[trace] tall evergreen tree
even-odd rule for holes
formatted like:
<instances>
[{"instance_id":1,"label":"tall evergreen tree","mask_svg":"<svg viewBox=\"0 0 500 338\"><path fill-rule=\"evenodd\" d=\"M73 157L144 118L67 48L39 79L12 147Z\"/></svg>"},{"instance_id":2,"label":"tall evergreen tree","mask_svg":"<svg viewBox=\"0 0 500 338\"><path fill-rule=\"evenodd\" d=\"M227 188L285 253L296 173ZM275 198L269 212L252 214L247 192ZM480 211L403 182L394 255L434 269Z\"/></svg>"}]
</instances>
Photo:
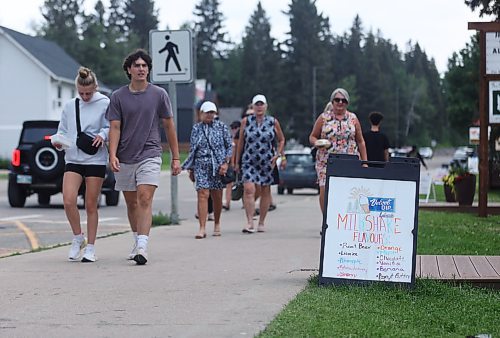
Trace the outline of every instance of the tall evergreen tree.
<instances>
[{"instance_id":1,"label":"tall evergreen tree","mask_svg":"<svg viewBox=\"0 0 500 338\"><path fill-rule=\"evenodd\" d=\"M81 8L84 0L45 0L41 8L41 13L45 21L39 30L38 34L51 41L58 43L66 52L77 60L79 60L79 36L78 23L82 21Z\"/></svg>"},{"instance_id":2,"label":"tall evergreen tree","mask_svg":"<svg viewBox=\"0 0 500 338\"><path fill-rule=\"evenodd\" d=\"M287 60L285 69L287 76L283 79L288 87L293 89L293 94L288 97L285 109L291 115L290 126L291 135L306 143L316 116L312 111L313 83L313 71L328 64L328 50L331 39L329 20L316 10L316 0L292 0L288 11L284 13L289 17L290 25L289 37L286 42L287 49L286 54Z\"/></svg>"},{"instance_id":3,"label":"tall evergreen tree","mask_svg":"<svg viewBox=\"0 0 500 338\"><path fill-rule=\"evenodd\" d=\"M279 97L277 88L279 79L280 69L280 55L276 45L276 41L270 36L271 26L269 19L266 15L265 11L259 1L255 10L251 16L248 24L245 30L245 34L242 40L242 66L241 70L244 94L242 103L249 102L252 96L258 93L262 93L268 96L271 107L276 111L280 110L277 107Z\"/></svg>"},{"instance_id":4,"label":"tall evergreen tree","mask_svg":"<svg viewBox=\"0 0 500 338\"><path fill-rule=\"evenodd\" d=\"M147 50L149 49L149 31L158 28L158 10L154 8L154 0L126 0L125 5L125 23L129 30L138 37L138 41L139 45L137 47L143 48Z\"/></svg>"},{"instance_id":5,"label":"tall evergreen tree","mask_svg":"<svg viewBox=\"0 0 500 338\"><path fill-rule=\"evenodd\" d=\"M201 0L195 7L194 14L196 18L194 29L196 40L197 72L197 78L205 78L209 83L213 82L215 74L214 58L221 58L227 54L225 46L230 42L226 37L227 34L223 31L223 24L224 18L222 14L219 10L220 0Z\"/></svg>"},{"instance_id":6,"label":"tall evergreen tree","mask_svg":"<svg viewBox=\"0 0 500 338\"><path fill-rule=\"evenodd\" d=\"M474 120L479 118L479 53L478 34L472 36L470 42L461 50L457 53L454 53L448 61L448 70L444 77L444 91L446 102L446 111L450 125L455 131L456 140L460 142L464 142L466 138L462 135L468 135L468 128Z\"/></svg>"}]
</instances>

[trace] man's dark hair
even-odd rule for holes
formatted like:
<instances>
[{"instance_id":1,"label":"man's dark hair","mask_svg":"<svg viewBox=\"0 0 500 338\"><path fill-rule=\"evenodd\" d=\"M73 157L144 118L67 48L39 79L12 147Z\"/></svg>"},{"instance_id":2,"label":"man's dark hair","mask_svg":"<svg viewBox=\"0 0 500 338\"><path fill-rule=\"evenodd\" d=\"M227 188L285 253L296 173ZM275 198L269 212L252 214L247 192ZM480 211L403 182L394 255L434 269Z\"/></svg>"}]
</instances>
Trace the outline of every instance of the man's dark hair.
<instances>
[{"instance_id":1,"label":"man's dark hair","mask_svg":"<svg viewBox=\"0 0 500 338\"><path fill-rule=\"evenodd\" d=\"M384 117L382 113L378 112L374 111L376 112L371 112L369 115L369 119L372 124L376 126L378 126Z\"/></svg>"},{"instance_id":2,"label":"man's dark hair","mask_svg":"<svg viewBox=\"0 0 500 338\"><path fill-rule=\"evenodd\" d=\"M152 59L147 52L143 49L137 49L126 57L123 63L123 69L125 72L128 78L131 79L131 75L128 72L128 68L132 67L133 63L140 58L144 60L146 63L148 67L149 72L148 75L148 80L152 70Z\"/></svg>"}]
</instances>

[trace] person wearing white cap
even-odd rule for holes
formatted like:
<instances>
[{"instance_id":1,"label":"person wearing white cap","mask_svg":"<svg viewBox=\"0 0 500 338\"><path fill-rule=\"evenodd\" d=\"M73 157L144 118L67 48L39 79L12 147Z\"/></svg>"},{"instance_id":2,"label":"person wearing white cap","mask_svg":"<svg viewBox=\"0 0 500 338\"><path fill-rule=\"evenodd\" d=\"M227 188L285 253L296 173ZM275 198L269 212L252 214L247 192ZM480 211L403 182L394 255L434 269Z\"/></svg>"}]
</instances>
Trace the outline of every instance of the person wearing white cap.
<instances>
[{"instance_id":1,"label":"person wearing white cap","mask_svg":"<svg viewBox=\"0 0 500 338\"><path fill-rule=\"evenodd\" d=\"M242 231L243 233L250 234L255 232L253 217L255 212L255 197L256 187L260 187L261 194L260 199L260 208L257 232L265 232L265 220L271 201L271 192L270 187L274 181L272 173L279 157L282 157L281 166L283 169L286 165L286 160L284 153L285 138L279 122L276 118L266 114L268 105L266 97L261 94L253 96L252 103L254 114L246 117L242 120L237 148L235 169L242 172L242 178L244 186L244 194L243 201L245 209L247 222ZM274 141L276 137L278 142L277 147L277 151L275 153ZM239 165L241 159L241 169Z\"/></svg>"},{"instance_id":2,"label":"person wearing white cap","mask_svg":"<svg viewBox=\"0 0 500 338\"><path fill-rule=\"evenodd\" d=\"M326 180L326 170L328 157L330 153L353 154L360 156L360 160L367 161L367 153L360 123L355 114L346 110L350 100L348 92L342 88L337 88L332 92L329 104L325 107L325 111L317 118L309 138L311 145L317 148L316 159L316 168L320 190L320 194L319 199L321 211L324 212L324 199Z\"/></svg>"},{"instance_id":3,"label":"person wearing white cap","mask_svg":"<svg viewBox=\"0 0 500 338\"><path fill-rule=\"evenodd\" d=\"M197 239L202 239L206 238L206 225L208 209L208 199L210 195L213 201L214 217L214 227L213 236L221 236L220 219L222 207L222 192L225 185L221 182L221 177L225 175L231 162L232 156L232 141L228 126L215 118L217 111L216 105L213 102L207 101L200 106L200 122L196 123L192 128L190 140L190 150L188 156L182 166L183 170L188 170L190 179L195 183L195 188L197 192L197 205L199 225L199 230L195 237Z\"/></svg>"}]
</instances>

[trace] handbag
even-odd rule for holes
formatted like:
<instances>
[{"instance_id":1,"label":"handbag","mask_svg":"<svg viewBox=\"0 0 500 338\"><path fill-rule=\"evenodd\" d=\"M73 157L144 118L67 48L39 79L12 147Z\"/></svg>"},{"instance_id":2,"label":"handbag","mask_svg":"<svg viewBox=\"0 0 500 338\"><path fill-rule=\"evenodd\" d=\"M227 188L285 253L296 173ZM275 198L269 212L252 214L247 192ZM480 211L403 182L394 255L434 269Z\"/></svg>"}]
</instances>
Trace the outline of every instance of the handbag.
<instances>
[{"instance_id":1,"label":"handbag","mask_svg":"<svg viewBox=\"0 0 500 338\"><path fill-rule=\"evenodd\" d=\"M278 165L276 164L273 169L272 172L272 176L273 180L272 185L276 185L279 184L279 174Z\"/></svg>"},{"instance_id":2,"label":"handbag","mask_svg":"<svg viewBox=\"0 0 500 338\"><path fill-rule=\"evenodd\" d=\"M226 185L230 183L235 182L236 178L236 173L233 167L234 166L229 165L225 175L223 176L221 176L221 182Z\"/></svg>"},{"instance_id":3,"label":"handbag","mask_svg":"<svg viewBox=\"0 0 500 338\"><path fill-rule=\"evenodd\" d=\"M98 151L100 147L93 146L94 137L90 136L84 132L81 131L80 116L79 102L79 98L76 98L75 103L76 118L77 128L77 135L76 144L78 148L87 154L91 155L95 155Z\"/></svg>"},{"instance_id":4,"label":"handbag","mask_svg":"<svg viewBox=\"0 0 500 338\"><path fill-rule=\"evenodd\" d=\"M221 182L225 185L229 184L230 183L235 182L236 178L236 173L234 169L231 165L228 165L228 168L225 175L224 176L220 175ZM204 130L203 129L203 133L207 141L207 143L213 154L215 154L215 152L211 145L209 140Z\"/></svg>"},{"instance_id":5,"label":"handbag","mask_svg":"<svg viewBox=\"0 0 500 338\"><path fill-rule=\"evenodd\" d=\"M241 199L243 195L244 189L242 182L235 182L237 183L233 184L231 191L231 199L232 201L236 201Z\"/></svg>"}]
</instances>

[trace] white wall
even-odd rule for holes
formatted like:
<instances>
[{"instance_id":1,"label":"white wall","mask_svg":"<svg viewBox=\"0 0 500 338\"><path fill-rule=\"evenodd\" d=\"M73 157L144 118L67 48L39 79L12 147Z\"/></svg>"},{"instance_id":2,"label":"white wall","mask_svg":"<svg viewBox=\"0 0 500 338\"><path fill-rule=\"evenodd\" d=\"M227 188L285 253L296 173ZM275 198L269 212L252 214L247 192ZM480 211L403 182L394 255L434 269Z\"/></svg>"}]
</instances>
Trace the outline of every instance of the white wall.
<instances>
[{"instance_id":1,"label":"white wall","mask_svg":"<svg viewBox=\"0 0 500 338\"><path fill-rule=\"evenodd\" d=\"M55 82L42 67L2 35L0 37L0 81L0 158L10 158L12 151L17 145L24 120L42 120L46 119L59 120L64 102L71 98L71 89L75 88L73 84ZM63 86L61 108L55 103L57 99L57 85Z\"/></svg>"}]
</instances>

